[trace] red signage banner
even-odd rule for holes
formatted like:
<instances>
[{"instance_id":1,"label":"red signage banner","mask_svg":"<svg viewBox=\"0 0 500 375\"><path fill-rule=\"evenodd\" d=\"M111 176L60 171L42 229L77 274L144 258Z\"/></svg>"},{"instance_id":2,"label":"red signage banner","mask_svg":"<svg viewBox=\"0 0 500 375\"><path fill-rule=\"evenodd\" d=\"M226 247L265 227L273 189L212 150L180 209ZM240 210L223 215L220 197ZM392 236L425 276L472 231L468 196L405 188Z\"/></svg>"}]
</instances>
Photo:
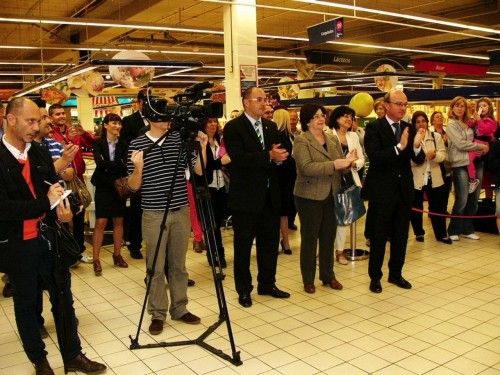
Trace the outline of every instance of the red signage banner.
<instances>
[{"instance_id":1,"label":"red signage banner","mask_svg":"<svg viewBox=\"0 0 500 375\"><path fill-rule=\"evenodd\" d=\"M413 65L416 72L420 71L429 72L440 72L448 74L460 74L477 75L484 76L490 67L483 65L464 64L450 63L426 60L412 60Z\"/></svg>"}]
</instances>

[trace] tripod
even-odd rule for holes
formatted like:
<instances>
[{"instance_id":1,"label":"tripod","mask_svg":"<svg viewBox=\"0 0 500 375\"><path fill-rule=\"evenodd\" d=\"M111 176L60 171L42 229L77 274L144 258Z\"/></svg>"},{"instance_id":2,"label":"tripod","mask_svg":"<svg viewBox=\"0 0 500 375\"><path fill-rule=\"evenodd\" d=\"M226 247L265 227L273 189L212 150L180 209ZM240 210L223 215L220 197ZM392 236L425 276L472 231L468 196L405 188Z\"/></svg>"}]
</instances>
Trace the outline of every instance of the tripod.
<instances>
[{"instance_id":1,"label":"tripod","mask_svg":"<svg viewBox=\"0 0 500 375\"><path fill-rule=\"evenodd\" d=\"M147 270L146 292L135 338L129 335L131 341L130 350L138 349L190 345L198 345L225 360L237 366L241 365L240 352L236 348L233 335L222 282L224 275L220 266L218 249L214 230L216 226L213 212L200 143L194 140L192 136L181 131L181 142L176 163L175 172L172 178L167 198L152 264ZM184 170L181 164L181 158L184 151L187 156L190 173L194 177L194 171L188 157L192 151L197 151L201 161L203 180L202 186L198 186L193 178L196 203L208 249L219 309L219 319L200 335L196 339L171 342L161 342L143 345L139 344L139 337L152 280L157 261L163 235L172 198L174 186L177 178L184 178ZM224 322L226 323L232 354L231 356L203 341ZM171 131L168 131L144 152L148 152L164 139L166 143Z\"/></svg>"}]
</instances>

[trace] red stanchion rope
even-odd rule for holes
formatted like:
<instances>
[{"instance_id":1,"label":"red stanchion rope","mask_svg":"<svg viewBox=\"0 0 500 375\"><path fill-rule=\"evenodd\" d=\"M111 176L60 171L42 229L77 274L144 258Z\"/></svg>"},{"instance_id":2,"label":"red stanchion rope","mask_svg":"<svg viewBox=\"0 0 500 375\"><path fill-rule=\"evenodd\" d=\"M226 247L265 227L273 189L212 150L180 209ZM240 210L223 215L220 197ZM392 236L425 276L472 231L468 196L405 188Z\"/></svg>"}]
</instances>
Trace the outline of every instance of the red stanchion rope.
<instances>
[{"instance_id":1,"label":"red stanchion rope","mask_svg":"<svg viewBox=\"0 0 500 375\"><path fill-rule=\"evenodd\" d=\"M413 211L421 213L426 213L431 216L438 216L452 218L476 219L489 218L493 218L500 217L500 215L494 215L496 214L490 215L473 215L469 216L465 215L459 215L443 214L427 211L429 210L424 210L413 207L412 206L412 211Z\"/></svg>"}]
</instances>

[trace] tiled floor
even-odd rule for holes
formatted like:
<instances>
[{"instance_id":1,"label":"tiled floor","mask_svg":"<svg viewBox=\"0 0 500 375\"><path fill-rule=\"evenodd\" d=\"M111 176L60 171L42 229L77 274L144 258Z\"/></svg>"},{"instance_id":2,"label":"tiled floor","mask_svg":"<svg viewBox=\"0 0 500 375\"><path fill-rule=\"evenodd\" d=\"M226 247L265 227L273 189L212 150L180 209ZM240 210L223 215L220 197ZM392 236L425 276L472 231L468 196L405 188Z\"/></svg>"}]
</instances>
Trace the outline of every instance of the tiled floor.
<instances>
[{"instance_id":1,"label":"tiled floor","mask_svg":"<svg viewBox=\"0 0 500 375\"><path fill-rule=\"evenodd\" d=\"M234 288L232 265L232 231L224 231L229 264L224 288L237 350L241 351L242 366L236 367L198 346L182 346L129 351L130 335L135 335L145 291L144 282L144 261L128 259L131 267L127 269L113 268L110 249L103 251L104 270L102 277L94 277L91 265L83 264L73 271L73 290L83 347L89 357L103 361L109 366L108 374L287 374L385 374L465 374L500 374L500 236L482 233L479 241L463 239L451 246L435 242L427 219L427 235L423 244L410 239L404 276L414 284L412 290L403 290L384 281L382 294L375 295L368 290L367 261L354 262L347 266L335 265L336 276L344 285L344 291L335 291L316 284L318 290L313 296L303 292L299 266L299 232L291 232L293 256L279 255L278 286L293 294L287 301L253 294L254 305L247 310L239 306ZM147 332L149 318L147 314L139 338L140 345L162 340L169 342L196 338L218 319L218 308L211 273L204 255L188 250L188 268L197 285L189 289L189 310L202 317L202 325L191 326L169 320L164 333L153 338ZM12 299L0 298L0 374L25 375L35 372L21 348L14 322ZM45 297L45 318L50 337L46 340L49 359L57 374L63 374L62 361L56 346L55 332L48 301ZM226 326L222 325L205 341L231 355ZM365 247L360 228L357 247ZM256 274L254 256L252 267L254 278ZM357 228L365 227L362 221Z\"/></svg>"}]
</instances>

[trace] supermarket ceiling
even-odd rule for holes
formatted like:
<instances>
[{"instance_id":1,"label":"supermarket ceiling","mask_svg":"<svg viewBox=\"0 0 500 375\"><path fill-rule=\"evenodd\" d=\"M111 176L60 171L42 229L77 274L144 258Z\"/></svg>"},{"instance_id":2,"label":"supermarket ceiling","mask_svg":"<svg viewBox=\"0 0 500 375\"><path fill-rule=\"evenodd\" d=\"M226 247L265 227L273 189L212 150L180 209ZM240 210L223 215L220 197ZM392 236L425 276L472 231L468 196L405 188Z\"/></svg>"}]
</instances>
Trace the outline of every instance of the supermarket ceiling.
<instances>
[{"instance_id":1,"label":"supermarket ceiling","mask_svg":"<svg viewBox=\"0 0 500 375\"><path fill-rule=\"evenodd\" d=\"M325 1L303 0L256 0L258 45L258 73L261 85L276 82L282 77L297 75L297 64L305 63L305 52L313 48L324 54L347 54L371 56L373 60L383 57L392 59L397 72L414 73L413 60L420 59L458 64L484 65L487 72L479 76L464 72L447 73L442 82L445 87L500 84L500 68L498 54L500 47L500 1L496 0L345 0ZM120 50L140 50L155 60L169 60L202 61L203 68L175 74L175 70L157 68L157 73L171 73L154 79L152 87L184 87L203 80L223 80L224 74L223 7L231 1L217 0L196 1L148 0L141 1L123 0L17 0L3 3L0 12L0 90L20 90L31 82L49 77L56 69L60 71L88 57L100 59L110 59ZM344 36L336 41L313 46L309 45L307 27L341 16L344 20ZM322 61L316 65L316 78L374 72L375 64L338 64ZM410 84L420 88L432 88L432 79L413 79ZM377 90L372 78L364 83L367 90ZM100 67L98 71L107 74L107 67ZM115 83L107 79L106 85L110 87Z\"/></svg>"}]
</instances>

